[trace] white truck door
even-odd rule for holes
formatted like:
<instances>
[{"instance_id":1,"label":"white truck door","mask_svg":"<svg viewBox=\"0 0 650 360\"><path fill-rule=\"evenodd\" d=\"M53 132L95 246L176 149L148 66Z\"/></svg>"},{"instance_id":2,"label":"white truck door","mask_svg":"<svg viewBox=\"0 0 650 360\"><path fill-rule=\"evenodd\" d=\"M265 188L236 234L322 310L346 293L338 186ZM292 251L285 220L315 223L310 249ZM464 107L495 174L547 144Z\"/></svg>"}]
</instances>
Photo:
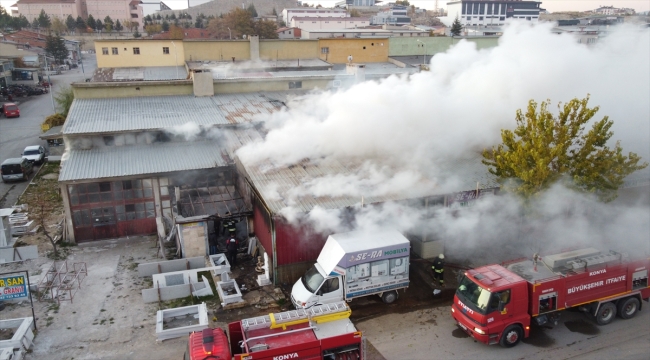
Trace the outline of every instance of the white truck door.
<instances>
[{"instance_id":1,"label":"white truck door","mask_svg":"<svg viewBox=\"0 0 650 360\"><path fill-rule=\"evenodd\" d=\"M343 295L343 285L341 277L337 276L325 280L317 292L318 300L317 304L325 304L332 303L344 300Z\"/></svg>"}]
</instances>

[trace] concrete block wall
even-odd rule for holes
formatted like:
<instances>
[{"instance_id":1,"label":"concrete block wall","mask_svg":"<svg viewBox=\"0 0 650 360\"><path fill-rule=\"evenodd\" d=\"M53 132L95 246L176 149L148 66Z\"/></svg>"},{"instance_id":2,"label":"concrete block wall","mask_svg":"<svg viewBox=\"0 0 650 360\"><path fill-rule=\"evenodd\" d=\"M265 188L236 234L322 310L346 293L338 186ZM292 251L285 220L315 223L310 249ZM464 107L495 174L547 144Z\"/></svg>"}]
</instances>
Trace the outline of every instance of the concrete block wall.
<instances>
[{"instance_id":1,"label":"concrete block wall","mask_svg":"<svg viewBox=\"0 0 650 360\"><path fill-rule=\"evenodd\" d=\"M138 274L140 277L151 276L155 274L171 272L201 268L205 267L205 259L203 256L188 258L180 259L138 264Z\"/></svg>"},{"instance_id":2,"label":"concrete block wall","mask_svg":"<svg viewBox=\"0 0 650 360\"><path fill-rule=\"evenodd\" d=\"M203 257L207 255L206 242L206 222L195 222L191 223L182 224L181 227L184 252L184 257L196 257L200 256Z\"/></svg>"}]
</instances>

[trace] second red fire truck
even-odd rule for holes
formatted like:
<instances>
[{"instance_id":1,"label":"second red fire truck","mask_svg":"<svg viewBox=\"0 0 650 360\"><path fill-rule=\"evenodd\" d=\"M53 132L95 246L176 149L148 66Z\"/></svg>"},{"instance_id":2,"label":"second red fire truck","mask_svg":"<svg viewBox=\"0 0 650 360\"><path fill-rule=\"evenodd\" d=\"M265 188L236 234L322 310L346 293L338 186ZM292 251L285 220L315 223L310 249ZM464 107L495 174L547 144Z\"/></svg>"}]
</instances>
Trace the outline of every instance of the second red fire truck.
<instances>
[{"instance_id":1,"label":"second red fire truck","mask_svg":"<svg viewBox=\"0 0 650 360\"><path fill-rule=\"evenodd\" d=\"M459 284L451 310L452 315L459 327L480 342L487 344L500 344L505 347L514 347L521 339L529 336L531 321L539 325L557 322L562 310L573 308L589 313L599 325L609 324L617 315L623 319L631 319L641 308L643 300L648 301L650 290L648 283L649 258L632 259L625 255L614 251L602 252L593 248L585 248L542 257L535 255L533 259L517 260L498 265L489 265L466 271Z\"/></svg>"},{"instance_id":2,"label":"second red fire truck","mask_svg":"<svg viewBox=\"0 0 650 360\"><path fill-rule=\"evenodd\" d=\"M362 335L355 327L349 319L351 311L345 301L303 309L290 311L236 321L228 325L228 334L222 329L208 329L191 333L189 337L185 360L212 360L216 359L257 360L280 360L299 359L314 360L318 359L329 360L364 360Z\"/></svg>"}]
</instances>

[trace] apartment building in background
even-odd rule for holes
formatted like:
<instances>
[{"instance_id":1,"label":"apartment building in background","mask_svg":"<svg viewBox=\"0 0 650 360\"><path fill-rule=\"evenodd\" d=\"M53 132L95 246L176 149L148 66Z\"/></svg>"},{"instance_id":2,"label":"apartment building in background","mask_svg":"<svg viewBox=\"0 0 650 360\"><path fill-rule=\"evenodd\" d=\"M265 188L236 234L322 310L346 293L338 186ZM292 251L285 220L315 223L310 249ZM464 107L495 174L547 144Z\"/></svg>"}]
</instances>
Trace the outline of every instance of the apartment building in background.
<instances>
[{"instance_id":1,"label":"apartment building in background","mask_svg":"<svg viewBox=\"0 0 650 360\"><path fill-rule=\"evenodd\" d=\"M507 19L518 19L536 22L539 21L540 7L541 2L537 1L505 0L460 0L447 3L448 9L448 17L451 19L458 17L462 25L479 26L499 26L504 25Z\"/></svg>"},{"instance_id":2,"label":"apartment building in background","mask_svg":"<svg viewBox=\"0 0 650 360\"><path fill-rule=\"evenodd\" d=\"M142 29L143 21L143 9L139 0L113 0L109 1L95 0L19 0L16 4L18 11L18 15L24 15L30 22L39 16L42 9L50 18L55 17L65 20L69 15L76 19L79 16L85 19L90 15L97 19L104 20L107 15L114 21L120 20L122 22L126 21L137 22Z\"/></svg>"}]
</instances>

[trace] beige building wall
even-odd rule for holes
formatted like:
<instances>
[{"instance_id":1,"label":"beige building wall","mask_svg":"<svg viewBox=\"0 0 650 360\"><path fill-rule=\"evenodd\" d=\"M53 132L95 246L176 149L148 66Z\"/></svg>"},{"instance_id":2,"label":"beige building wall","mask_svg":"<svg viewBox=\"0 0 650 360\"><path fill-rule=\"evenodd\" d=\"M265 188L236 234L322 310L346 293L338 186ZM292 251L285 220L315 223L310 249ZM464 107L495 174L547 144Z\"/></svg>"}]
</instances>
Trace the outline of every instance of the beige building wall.
<instances>
[{"instance_id":1,"label":"beige building wall","mask_svg":"<svg viewBox=\"0 0 650 360\"><path fill-rule=\"evenodd\" d=\"M248 40L185 40L183 42L185 61L203 61L207 60L220 61L231 61L234 56L236 61L243 60L250 60L250 44Z\"/></svg>"},{"instance_id":2,"label":"beige building wall","mask_svg":"<svg viewBox=\"0 0 650 360\"><path fill-rule=\"evenodd\" d=\"M129 67L146 66L150 67L157 66L184 66L185 62L184 46L182 40L166 40L135 39L131 40L95 40L95 47L97 62L97 66L101 68L110 67Z\"/></svg>"},{"instance_id":3,"label":"beige building wall","mask_svg":"<svg viewBox=\"0 0 650 360\"><path fill-rule=\"evenodd\" d=\"M31 1L29 2L24 2L18 1L17 3L18 13L24 16L31 22L40 15L41 10L44 10L46 14L51 17L57 17L65 21L69 14L75 19L82 14L81 11L81 1L69 0L63 0L58 2L44 1L41 3Z\"/></svg>"},{"instance_id":4,"label":"beige building wall","mask_svg":"<svg viewBox=\"0 0 650 360\"><path fill-rule=\"evenodd\" d=\"M319 39L319 58L324 61L335 64L347 63L349 54L353 56L353 62L358 63L365 63L388 62L389 43L387 38L359 39L345 39L340 38L336 39Z\"/></svg>"},{"instance_id":5,"label":"beige building wall","mask_svg":"<svg viewBox=\"0 0 650 360\"><path fill-rule=\"evenodd\" d=\"M193 94L193 84L192 80L180 80L176 81L164 81L146 82L142 81L128 82L99 83L85 82L75 83L72 87L75 98L117 98L174 95L189 95Z\"/></svg>"},{"instance_id":6,"label":"beige building wall","mask_svg":"<svg viewBox=\"0 0 650 360\"><path fill-rule=\"evenodd\" d=\"M137 5L138 1L128 0L113 0L109 1L87 0L80 0L86 2L86 16L91 15L96 19L100 19L103 23L105 18L108 15L115 23L118 19L122 23L126 21L137 22L139 23L139 29L142 29L143 23L143 6Z\"/></svg>"},{"instance_id":7,"label":"beige building wall","mask_svg":"<svg viewBox=\"0 0 650 360\"><path fill-rule=\"evenodd\" d=\"M298 59L318 58L318 54L319 50L318 45L318 40L279 40L260 40L260 59L265 60L275 60Z\"/></svg>"}]
</instances>

